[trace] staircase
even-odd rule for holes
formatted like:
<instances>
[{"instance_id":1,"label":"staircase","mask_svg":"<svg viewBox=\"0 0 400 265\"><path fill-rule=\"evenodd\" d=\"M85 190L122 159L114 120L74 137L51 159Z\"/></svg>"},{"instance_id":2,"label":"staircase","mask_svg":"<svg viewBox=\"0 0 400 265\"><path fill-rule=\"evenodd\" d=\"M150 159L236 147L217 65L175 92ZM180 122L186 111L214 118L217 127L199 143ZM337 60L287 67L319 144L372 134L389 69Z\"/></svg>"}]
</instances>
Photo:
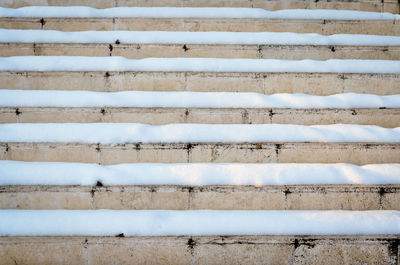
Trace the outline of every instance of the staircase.
<instances>
[{"instance_id":1,"label":"staircase","mask_svg":"<svg viewBox=\"0 0 400 265\"><path fill-rule=\"evenodd\" d=\"M167 63L162 58L186 58L188 63L199 58L239 59L320 60L400 60L400 45L351 45L211 43L175 42L133 43L118 37L109 42L73 41L73 35L64 35L64 42L10 41L0 41L0 95L0 226L0 264L393 264L400 265L400 233L355 233L351 232L290 234L284 232L253 234L209 233L205 235L189 234L178 235L145 233L132 236L127 232L81 233L70 235L51 221L52 213L72 213L58 210L81 210L89 215L100 209L115 210L115 216L131 210L149 210L150 215L157 214L156 210L167 210L166 214L188 214L187 222L180 223L183 230L202 225L209 220L198 221L189 216L203 210L214 210L218 213L232 212L243 219L258 211L266 216L297 211L313 211L316 215L327 210L349 213L371 213L400 230L399 219L387 220L385 215L400 212L400 186L399 182L400 142L397 138L395 128L400 127L400 107L394 107L301 107L256 107L252 105L235 107L189 106L134 106L122 103L85 105L73 100L69 103L58 103L75 92L87 91L94 94L73 94L77 98L94 100L130 91L154 92L150 100L168 98L162 102L187 97L176 92L188 92L187 96L200 99L204 91L224 102L224 97L253 93L269 95L280 93L319 95L315 102L333 94L352 93L388 96L400 94L400 70L391 72L322 72L293 71L279 72L211 71L105 70L67 70L59 63L60 70L49 70L43 60L30 63L9 63L13 69L1 68L10 56L82 56L82 64L91 58L121 56L129 59L160 58L159 64ZM4 17L0 18L0 33L31 38L35 34L17 30L54 30L73 33L91 30L105 38L114 31L142 31L143 36L148 31L183 31L192 33L213 32L224 34L228 32L279 32L331 34L363 34L400 37L400 20L380 19L369 20L176 17ZM196 1L184 0L120 0L108 1L62 0L0 0L0 6L8 8L31 6L89 6L95 8L128 7L244 7L270 10L291 9L332 9L399 13L399 2L394 0L308 1L223 0ZM228 127L239 124L246 125L246 129L275 130L275 126L300 125L278 130L276 141L255 140L251 141L209 141L200 139L193 141L106 141L116 135L121 123L140 123L154 125L181 124L175 127L145 127L149 135L160 130L167 135L172 128L178 136L197 132L193 124L216 125L216 132L246 132L242 127ZM357 127L348 127L350 133L358 130L360 140L324 141L325 134L317 134L317 130L328 128L309 126L334 124L377 125L384 131L380 141L368 141L370 135ZM52 227L52 232L14 233L7 229L19 211L30 218L15 219L15 224L36 230L43 219L43 227ZM305 141L279 141L286 130L309 130L318 137ZM82 141L68 141L83 130L86 134ZM388 180L362 181L372 176L388 176ZM373 169L369 164L389 164L386 170ZM37 211L22 210L44 210L45 218L35 220ZM182 177L169 183L161 179L171 175ZM227 173L225 180L212 182L212 177ZM91 217L80 221L96 224L101 220ZM335 167L330 172L313 166L321 165ZM306 181L308 175L318 175L318 182ZM273 172L278 176L274 181L263 179ZM59 60L68 63L69 57L54 57L54 64ZM246 181L233 181L237 175L248 176ZM47 123L65 126L58 129L45 127ZM336 179L341 178L335 183L324 182L324 178ZM150 164L162 167L159 171L151 169ZM139 93L119 97L135 98ZM18 103L6 103L6 96ZM58 138L57 131L67 134ZM289 223L296 220L276 219ZM44 33L39 38L52 38ZM217 170L214 165L228 167ZM155 231L164 224L161 220ZM98 122L100 127L89 127ZM125 163L133 168L123 168ZM260 170L257 165L267 165Z\"/></svg>"}]
</instances>

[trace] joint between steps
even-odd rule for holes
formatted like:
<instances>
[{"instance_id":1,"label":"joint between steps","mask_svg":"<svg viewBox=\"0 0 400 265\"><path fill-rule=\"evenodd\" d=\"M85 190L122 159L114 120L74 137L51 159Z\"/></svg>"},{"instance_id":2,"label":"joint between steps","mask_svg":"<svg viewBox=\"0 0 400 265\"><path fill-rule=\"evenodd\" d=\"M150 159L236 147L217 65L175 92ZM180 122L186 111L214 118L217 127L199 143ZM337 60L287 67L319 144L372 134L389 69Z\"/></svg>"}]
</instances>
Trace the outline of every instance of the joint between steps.
<instances>
[{"instance_id":1,"label":"joint between steps","mask_svg":"<svg viewBox=\"0 0 400 265\"><path fill-rule=\"evenodd\" d=\"M108 46L109 50L109 56L112 56L113 46L112 44L109 44L109 48Z\"/></svg>"},{"instance_id":2,"label":"joint between steps","mask_svg":"<svg viewBox=\"0 0 400 265\"><path fill-rule=\"evenodd\" d=\"M190 119L189 120L190 112L188 108L185 108L185 110L184 123L189 123Z\"/></svg>"},{"instance_id":3,"label":"joint between steps","mask_svg":"<svg viewBox=\"0 0 400 265\"><path fill-rule=\"evenodd\" d=\"M188 88L188 72L184 72L184 86L183 90L186 91L190 91Z\"/></svg>"},{"instance_id":4,"label":"joint between steps","mask_svg":"<svg viewBox=\"0 0 400 265\"><path fill-rule=\"evenodd\" d=\"M102 156L101 144L99 143L98 143L95 149L96 151L96 155L97 159L96 157L97 164L102 165L103 165Z\"/></svg>"},{"instance_id":5,"label":"joint between steps","mask_svg":"<svg viewBox=\"0 0 400 265\"><path fill-rule=\"evenodd\" d=\"M263 57L263 48L262 47L264 46L260 45L257 45L257 58L262 59Z\"/></svg>"},{"instance_id":6,"label":"joint between steps","mask_svg":"<svg viewBox=\"0 0 400 265\"><path fill-rule=\"evenodd\" d=\"M44 27L45 23L46 25L46 20L43 18L42 17L39 21L39 23L41 24L41 28L43 31Z\"/></svg>"}]
</instances>

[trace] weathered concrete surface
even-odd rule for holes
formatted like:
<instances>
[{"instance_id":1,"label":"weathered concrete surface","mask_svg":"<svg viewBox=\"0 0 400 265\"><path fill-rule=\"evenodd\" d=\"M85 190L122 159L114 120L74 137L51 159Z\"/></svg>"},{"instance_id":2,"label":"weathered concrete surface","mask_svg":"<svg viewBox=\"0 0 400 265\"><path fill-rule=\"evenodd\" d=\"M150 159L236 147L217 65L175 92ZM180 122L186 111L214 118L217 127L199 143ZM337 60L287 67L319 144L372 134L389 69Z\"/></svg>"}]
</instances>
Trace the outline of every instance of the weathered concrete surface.
<instances>
[{"instance_id":1,"label":"weathered concrete surface","mask_svg":"<svg viewBox=\"0 0 400 265\"><path fill-rule=\"evenodd\" d=\"M127 237L123 238L103 237L0 237L0 264L112 264L236 264L342 264L346 265L361 264L382 264L399 265L399 235L362 235L356 236L344 235L342 236L236 236L226 237L216 236L194 237Z\"/></svg>"},{"instance_id":2,"label":"weathered concrete surface","mask_svg":"<svg viewBox=\"0 0 400 265\"><path fill-rule=\"evenodd\" d=\"M398 13L398 5L396 1L392 0L386 0L382 1L378 0L344 1L328 1L324 0L320 1L281 1L275 0L271 1L259 0L65 0L61 1L53 0L4 0L0 2L0 6L14 8L26 6L59 6L57 5L70 6L83 5L98 8L106 8L122 6L162 6L185 7L246 7L263 8L268 10L291 9L348 9L364 11L387 12Z\"/></svg>"},{"instance_id":3,"label":"weathered concrete surface","mask_svg":"<svg viewBox=\"0 0 400 265\"><path fill-rule=\"evenodd\" d=\"M0 107L0 123L80 123L103 122L124 122L143 123L156 125L174 123L194 123L217 124L294 124L306 125L327 124L348 124L375 125L390 128L400 127L400 109L277 109L273 109L213 108L116 108L109 107L101 108L52 108L38 107L26 108Z\"/></svg>"},{"instance_id":4,"label":"weathered concrete surface","mask_svg":"<svg viewBox=\"0 0 400 265\"><path fill-rule=\"evenodd\" d=\"M56 0L4 0L0 2L0 6L14 8L26 6L59 6L57 5L70 6L83 5L98 8L108 8L122 6L162 6L185 7L246 7L263 8L268 10L291 9L345 9L365 11L399 13L399 6L397 1L391 0L387 0L381 1L377 0L345 1L298 1L285 1L245 0L95 0L69 0L60 2Z\"/></svg>"},{"instance_id":5,"label":"weathered concrete surface","mask_svg":"<svg viewBox=\"0 0 400 265\"><path fill-rule=\"evenodd\" d=\"M110 164L150 162L169 163L204 162L227 162L260 163L280 162L285 163L350 163L360 165L378 163L400 163L400 143L191 143L187 144L179 143L165 143L149 144L131 143L112 146L108 145L76 143L0 143L0 160L67 162L97 163L106 165Z\"/></svg>"},{"instance_id":6,"label":"weathered concrete surface","mask_svg":"<svg viewBox=\"0 0 400 265\"><path fill-rule=\"evenodd\" d=\"M246 32L285 32L308 33L317 33L325 35L340 34L362 34L385 35L400 35L400 20L320 20L276 19L232 18L0 18L0 27L10 29L36 29L70 31L105 30L139 30L174 31L223 31Z\"/></svg>"},{"instance_id":7,"label":"weathered concrete surface","mask_svg":"<svg viewBox=\"0 0 400 265\"><path fill-rule=\"evenodd\" d=\"M219 210L400 210L400 185L289 185L287 186L206 186L202 187L190 186L110 186L104 187L92 186L0 186L0 209L68 209L72 210L103 209L126 210L130 209L141 210L149 209L186 210L212 209Z\"/></svg>"},{"instance_id":8,"label":"weathered concrete surface","mask_svg":"<svg viewBox=\"0 0 400 265\"><path fill-rule=\"evenodd\" d=\"M191 256L187 246L187 238L179 237L166 237L162 238L144 237L123 238L101 237L90 237L86 238L80 237L0 237L0 264L88 264L190 264Z\"/></svg>"},{"instance_id":9,"label":"weathered concrete surface","mask_svg":"<svg viewBox=\"0 0 400 265\"><path fill-rule=\"evenodd\" d=\"M201 72L102 72L98 71L82 72L60 72L56 71L46 72L14 71L0 71L0 89L22 89L45 90L83 90L111 92L131 90L154 91L186 91L209 92L254 92L267 94L280 93L301 93L317 95L328 95L351 92L356 93L364 93L382 95L400 94L400 74L351 74L329 73L243 73Z\"/></svg>"},{"instance_id":10,"label":"weathered concrete surface","mask_svg":"<svg viewBox=\"0 0 400 265\"><path fill-rule=\"evenodd\" d=\"M165 58L182 57L189 57L230 58L251 58L299 60L304 59L322 60L335 59L371 59L394 60L400 60L400 47L386 46L322 46L300 45L244 45L200 44L117 44L113 43L109 44L69 43L0 43L0 56L4 57L13 56L121 56L132 59L141 59L149 57L161 57Z\"/></svg>"}]
</instances>

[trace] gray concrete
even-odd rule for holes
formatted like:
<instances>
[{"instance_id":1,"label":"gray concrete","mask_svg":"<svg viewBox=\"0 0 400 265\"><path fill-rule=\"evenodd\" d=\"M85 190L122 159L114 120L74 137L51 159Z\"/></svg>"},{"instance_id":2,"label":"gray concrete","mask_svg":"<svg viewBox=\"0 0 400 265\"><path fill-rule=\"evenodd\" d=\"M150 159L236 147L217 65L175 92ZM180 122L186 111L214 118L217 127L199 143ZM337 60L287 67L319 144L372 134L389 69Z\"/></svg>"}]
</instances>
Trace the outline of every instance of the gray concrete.
<instances>
[{"instance_id":1,"label":"gray concrete","mask_svg":"<svg viewBox=\"0 0 400 265\"><path fill-rule=\"evenodd\" d=\"M174 123L194 123L217 124L295 124L303 125L330 124L335 124L339 123L344 124L375 125L383 127L392 128L400 127L400 109L278 109L274 108L268 109L218 108L122 108L107 107L101 108L96 107L92 108L57 108L35 107L30 108L24 107L20 108L12 107L0 107L0 123L68 123L115 122L124 122L143 123L156 125Z\"/></svg>"},{"instance_id":2,"label":"gray concrete","mask_svg":"<svg viewBox=\"0 0 400 265\"><path fill-rule=\"evenodd\" d=\"M127 210L131 209L140 210L150 209L185 210L213 209L218 210L400 210L400 185L298 185L276 186L205 186L201 187L193 186L109 186L105 187L93 186L0 186L0 209L68 209L72 210L101 209Z\"/></svg>"},{"instance_id":3,"label":"gray concrete","mask_svg":"<svg viewBox=\"0 0 400 265\"><path fill-rule=\"evenodd\" d=\"M254 92L267 94L280 93L302 93L316 95L329 95L341 93L362 93L382 95L400 94L400 74L351 74L329 73L259 73L205 72L101 72L97 71L79 72L60 72L56 71L44 72L16 71L0 71L0 89L12 89L53 90L85 90L105 92L111 92L131 90L152 91L185 91L208 92Z\"/></svg>"},{"instance_id":4,"label":"gray concrete","mask_svg":"<svg viewBox=\"0 0 400 265\"><path fill-rule=\"evenodd\" d=\"M0 264L91 264L232 264L342 264L346 265L361 264L399 265L399 235L353 236L343 236L242 236L222 237L218 236L196 237L128 237L124 238L100 237L0 237Z\"/></svg>"},{"instance_id":5,"label":"gray concrete","mask_svg":"<svg viewBox=\"0 0 400 265\"><path fill-rule=\"evenodd\" d=\"M325 20L311 19L313 20L283 19L223 18L0 18L0 27L10 29L36 29L70 31L103 30L139 30L182 31L225 31L248 32L285 32L308 33L317 33L326 35L339 34L362 34L385 35L400 35L400 20Z\"/></svg>"},{"instance_id":6,"label":"gray concrete","mask_svg":"<svg viewBox=\"0 0 400 265\"><path fill-rule=\"evenodd\" d=\"M295 60L310 59L317 60L340 59L367 59L400 60L400 47L394 46L321 46L299 45L258 45L212 44L123 44L107 43L103 44L91 43L0 43L0 57L15 56L107 56L121 56L131 59L141 59L149 57L161 57L165 58L182 57L198 57L221 58L280 59Z\"/></svg>"},{"instance_id":7,"label":"gray concrete","mask_svg":"<svg viewBox=\"0 0 400 265\"><path fill-rule=\"evenodd\" d=\"M111 146L111 145L76 143L0 143L0 160L65 162L97 163L107 165L111 164L148 162L171 163L202 162L218 162L269 163L273 162L288 163L350 163L360 165L378 163L400 163L400 143L190 143L186 144L180 143L158 143L152 144L130 143Z\"/></svg>"}]
</instances>

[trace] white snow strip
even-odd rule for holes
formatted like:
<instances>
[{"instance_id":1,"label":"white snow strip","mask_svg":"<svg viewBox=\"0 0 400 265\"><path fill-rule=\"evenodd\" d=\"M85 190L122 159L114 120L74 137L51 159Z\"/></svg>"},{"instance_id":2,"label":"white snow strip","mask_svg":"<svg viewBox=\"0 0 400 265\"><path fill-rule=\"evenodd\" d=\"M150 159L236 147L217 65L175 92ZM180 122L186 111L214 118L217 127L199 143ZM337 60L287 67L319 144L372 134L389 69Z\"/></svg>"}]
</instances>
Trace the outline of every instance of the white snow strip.
<instances>
[{"instance_id":1,"label":"white snow strip","mask_svg":"<svg viewBox=\"0 0 400 265\"><path fill-rule=\"evenodd\" d=\"M277 19L299 19L360 20L395 20L400 18L400 16L389 13L356 11L348 10L329 10L325 9L317 10L295 9L272 11L256 8L210 8L164 7L119 7L103 9L99 9L83 6L73 6L69 7L53 6L31 6L14 9L10 8L0 8L0 17L86 17L90 18L99 17L124 17L147 18L254 18Z\"/></svg>"},{"instance_id":2,"label":"white snow strip","mask_svg":"<svg viewBox=\"0 0 400 265\"><path fill-rule=\"evenodd\" d=\"M69 123L61 124L57 123L37 124L23 123L25 124L0 124L0 142L69 142L115 144L128 143L161 143L216 142L313 142L400 142L400 127L391 129L375 126L342 124L305 126L301 125L273 124L258 124L254 125L240 124L173 124L157 126L133 123Z\"/></svg>"},{"instance_id":3,"label":"white snow strip","mask_svg":"<svg viewBox=\"0 0 400 265\"><path fill-rule=\"evenodd\" d=\"M195 236L218 235L330 235L373 234L400 234L400 211L276 211L241 211L233 210L229 211L211 210L184 211L162 210L0 210L0 236L115 236L122 233L126 236Z\"/></svg>"},{"instance_id":4,"label":"white snow strip","mask_svg":"<svg viewBox=\"0 0 400 265\"><path fill-rule=\"evenodd\" d=\"M209 58L149 58L137 60L133 59L127 59L123 57L94 57L72 56L18 56L14 57L0 57L0 71L172 71L203 72L295 72L312 73L316 72L325 73L380 73L395 74L400 73L400 60L338 60L334 59L325 61L307 60L286 60L264 59L231 59Z\"/></svg>"},{"instance_id":5,"label":"white snow strip","mask_svg":"<svg viewBox=\"0 0 400 265\"><path fill-rule=\"evenodd\" d=\"M400 164L375 164L360 166L349 164L288 164L282 163L254 164L232 163L234 164L208 163L170 164L146 163L124 164L105 166L95 164L75 163L39 162L0 161L0 185L70 185L93 186L99 181L105 186L128 185L180 185L197 186L220 185L248 185L255 186L278 185L343 185L347 184L370 185L400 184Z\"/></svg>"},{"instance_id":6,"label":"white snow strip","mask_svg":"<svg viewBox=\"0 0 400 265\"><path fill-rule=\"evenodd\" d=\"M0 42L44 43L109 43L113 44L117 42L125 44L217 44L278 45L328 45L351 46L400 46L400 37L396 36L362 35L360 34L338 34L327 36L313 33L307 34L279 32L183 32L161 31L94 31L68 32L48 30L26 30L0 29Z\"/></svg>"},{"instance_id":7,"label":"white snow strip","mask_svg":"<svg viewBox=\"0 0 400 265\"><path fill-rule=\"evenodd\" d=\"M303 108L307 109L326 108L400 108L400 95L393 95L383 96L368 94L346 93L327 96L318 96L302 94L277 94L267 95L256 93L207 92L169 92L137 91L111 92L71 91L39 90L0 90L0 107L133 107L152 108L156 107L163 108Z\"/></svg>"}]
</instances>

